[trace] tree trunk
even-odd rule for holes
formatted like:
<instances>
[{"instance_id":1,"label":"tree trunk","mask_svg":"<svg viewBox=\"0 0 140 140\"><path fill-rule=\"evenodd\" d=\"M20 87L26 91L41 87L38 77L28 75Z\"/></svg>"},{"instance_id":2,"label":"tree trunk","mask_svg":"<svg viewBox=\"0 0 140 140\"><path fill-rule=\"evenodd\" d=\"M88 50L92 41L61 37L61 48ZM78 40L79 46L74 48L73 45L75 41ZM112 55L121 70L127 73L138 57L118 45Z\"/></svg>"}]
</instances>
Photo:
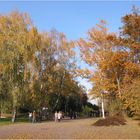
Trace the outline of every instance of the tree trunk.
<instances>
[{"instance_id":1,"label":"tree trunk","mask_svg":"<svg viewBox=\"0 0 140 140\"><path fill-rule=\"evenodd\" d=\"M101 102L102 106L101 104L102 108L102 118L105 119L105 115L104 106L103 96L102 99L102 104Z\"/></svg>"},{"instance_id":2,"label":"tree trunk","mask_svg":"<svg viewBox=\"0 0 140 140\"><path fill-rule=\"evenodd\" d=\"M61 93L61 89L64 81L63 82L66 72L65 70L64 73L61 78L60 83L58 94L58 97L53 109L54 110L58 104Z\"/></svg>"},{"instance_id":3,"label":"tree trunk","mask_svg":"<svg viewBox=\"0 0 140 140\"><path fill-rule=\"evenodd\" d=\"M2 115L1 114L2 114L0 110L0 119L1 117L2 119Z\"/></svg>"},{"instance_id":4,"label":"tree trunk","mask_svg":"<svg viewBox=\"0 0 140 140\"><path fill-rule=\"evenodd\" d=\"M2 118L2 104L1 102L0 109L0 118Z\"/></svg>"},{"instance_id":5,"label":"tree trunk","mask_svg":"<svg viewBox=\"0 0 140 140\"><path fill-rule=\"evenodd\" d=\"M4 112L4 102L1 101L0 106L0 118L4 117L2 116Z\"/></svg>"},{"instance_id":6,"label":"tree trunk","mask_svg":"<svg viewBox=\"0 0 140 140\"><path fill-rule=\"evenodd\" d=\"M16 117L16 106L13 110L12 117L12 121L14 124Z\"/></svg>"},{"instance_id":7,"label":"tree trunk","mask_svg":"<svg viewBox=\"0 0 140 140\"><path fill-rule=\"evenodd\" d=\"M53 109L54 110L58 104L59 100L59 95L58 97Z\"/></svg>"},{"instance_id":8,"label":"tree trunk","mask_svg":"<svg viewBox=\"0 0 140 140\"><path fill-rule=\"evenodd\" d=\"M120 80L117 76L116 80L117 80L118 92L120 98L121 96L121 91L120 84Z\"/></svg>"}]
</instances>

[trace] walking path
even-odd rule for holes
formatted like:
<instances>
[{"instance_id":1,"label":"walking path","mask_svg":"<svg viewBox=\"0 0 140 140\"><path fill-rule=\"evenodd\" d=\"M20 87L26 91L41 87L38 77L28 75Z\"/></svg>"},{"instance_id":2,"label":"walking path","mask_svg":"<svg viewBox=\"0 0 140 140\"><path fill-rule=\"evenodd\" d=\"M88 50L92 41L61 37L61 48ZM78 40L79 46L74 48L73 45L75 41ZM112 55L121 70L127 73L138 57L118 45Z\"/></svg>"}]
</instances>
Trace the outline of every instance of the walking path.
<instances>
[{"instance_id":1,"label":"walking path","mask_svg":"<svg viewBox=\"0 0 140 140\"><path fill-rule=\"evenodd\" d=\"M15 138L22 139L69 139L102 139L100 138L107 139L126 139L124 138L131 139L140 139L140 127L138 126L136 121L132 121L128 122L128 125L122 126L101 127L96 127L91 125L97 120L93 118L91 119L87 119L69 120L65 120L56 123L51 121L47 122L37 123L33 124L31 123L15 124L11 125L0 126L0 139L4 138L11 139L17 139Z\"/></svg>"}]
</instances>

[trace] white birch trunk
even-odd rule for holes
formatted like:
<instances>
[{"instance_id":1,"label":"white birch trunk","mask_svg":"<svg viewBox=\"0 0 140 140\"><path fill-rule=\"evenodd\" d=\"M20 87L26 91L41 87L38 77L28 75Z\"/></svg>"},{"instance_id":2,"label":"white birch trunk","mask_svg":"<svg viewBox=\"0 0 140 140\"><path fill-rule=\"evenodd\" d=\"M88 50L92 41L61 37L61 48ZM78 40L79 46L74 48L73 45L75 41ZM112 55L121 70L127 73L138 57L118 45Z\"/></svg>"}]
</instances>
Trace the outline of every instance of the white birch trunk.
<instances>
[{"instance_id":1,"label":"white birch trunk","mask_svg":"<svg viewBox=\"0 0 140 140\"><path fill-rule=\"evenodd\" d=\"M16 117L16 108L13 109L12 121L14 124Z\"/></svg>"},{"instance_id":2,"label":"white birch trunk","mask_svg":"<svg viewBox=\"0 0 140 140\"><path fill-rule=\"evenodd\" d=\"M102 103L101 107L102 105L102 118L105 119L105 115L104 106L103 98L102 101L101 105Z\"/></svg>"},{"instance_id":3,"label":"white birch trunk","mask_svg":"<svg viewBox=\"0 0 140 140\"><path fill-rule=\"evenodd\" d=\"M118 78L116 78L117 82L118 90L119 97L121 97L121 92L120 83L120 79Z\"/></svg>"}]
</instances>

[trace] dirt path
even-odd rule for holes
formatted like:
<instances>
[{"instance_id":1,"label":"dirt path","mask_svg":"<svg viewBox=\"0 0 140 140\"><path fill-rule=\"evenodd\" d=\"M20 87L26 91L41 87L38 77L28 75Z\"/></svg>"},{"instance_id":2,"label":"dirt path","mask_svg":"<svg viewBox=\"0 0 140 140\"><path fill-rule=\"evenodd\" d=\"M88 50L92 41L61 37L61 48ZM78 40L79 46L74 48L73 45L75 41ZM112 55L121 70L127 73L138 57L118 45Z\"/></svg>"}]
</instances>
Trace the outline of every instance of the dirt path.
<instances>
[{"instance_id":1,"label":"dirt path","mask_svg":"<svg viewBox=\"0 0 140 140\"><path fill-rule=\"evenodd\" d=\"M10 125L0 126L0 139L5 138L10 139L10 138L14 139L18 138L19 139L28 139L76 139L103 139L129 139L140 139L140 128L135 121L129 121L127 125L123 126L100 127L96 127L91 125L94 121L95 123L95 119L81 119L77 120L63 120L63 121L59 123L51 122L40 123L32 124L31 123L17 124Z\"/></svg>"}]
</instances>

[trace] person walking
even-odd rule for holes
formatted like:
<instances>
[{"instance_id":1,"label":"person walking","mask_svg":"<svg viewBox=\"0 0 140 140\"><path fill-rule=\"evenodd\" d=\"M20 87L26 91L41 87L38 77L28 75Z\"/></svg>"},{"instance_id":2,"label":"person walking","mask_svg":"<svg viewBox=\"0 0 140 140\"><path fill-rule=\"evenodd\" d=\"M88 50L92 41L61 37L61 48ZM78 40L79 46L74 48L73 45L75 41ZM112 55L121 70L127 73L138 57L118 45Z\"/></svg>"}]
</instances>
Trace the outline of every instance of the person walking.
<instances>
[{"instance_id":1,"label":"person walking","mask_svg":"<svg viewBox=\"0 0 140 140\"><path fill-rule=\"evenodd\" d=\"M36 113L34 109L32 116L32 123L35 123L36 121Z\"/></svg>"},{"instance_id":2,"label":"person walking","mask_svg":"<svg viewBox=\"0 0 140 140\"><path fill-rule=\"evenodd\" d=\"M58 117L58 122L62 121L61 120L62 114L59 110Z\"/></svg>"},{"instance_id":3,"label":"person walking","mask_svg":"<svg viewBox=\"0 0 140 140\"><path fill-rule=\"evenodd\" d=\"M54 115L55 119L55 122L59 121L58 120L58 112L56 111Z\"/></svg>"},{"instance_id":4,"label":"person walking","mask_svg":"<svg viewBox=\"0 0 140 140\"><path fill-rule=\"evenodd\" d=\"M29 121L32 122L32 112L29 112Z\"/></svg>"}]
</instances>

